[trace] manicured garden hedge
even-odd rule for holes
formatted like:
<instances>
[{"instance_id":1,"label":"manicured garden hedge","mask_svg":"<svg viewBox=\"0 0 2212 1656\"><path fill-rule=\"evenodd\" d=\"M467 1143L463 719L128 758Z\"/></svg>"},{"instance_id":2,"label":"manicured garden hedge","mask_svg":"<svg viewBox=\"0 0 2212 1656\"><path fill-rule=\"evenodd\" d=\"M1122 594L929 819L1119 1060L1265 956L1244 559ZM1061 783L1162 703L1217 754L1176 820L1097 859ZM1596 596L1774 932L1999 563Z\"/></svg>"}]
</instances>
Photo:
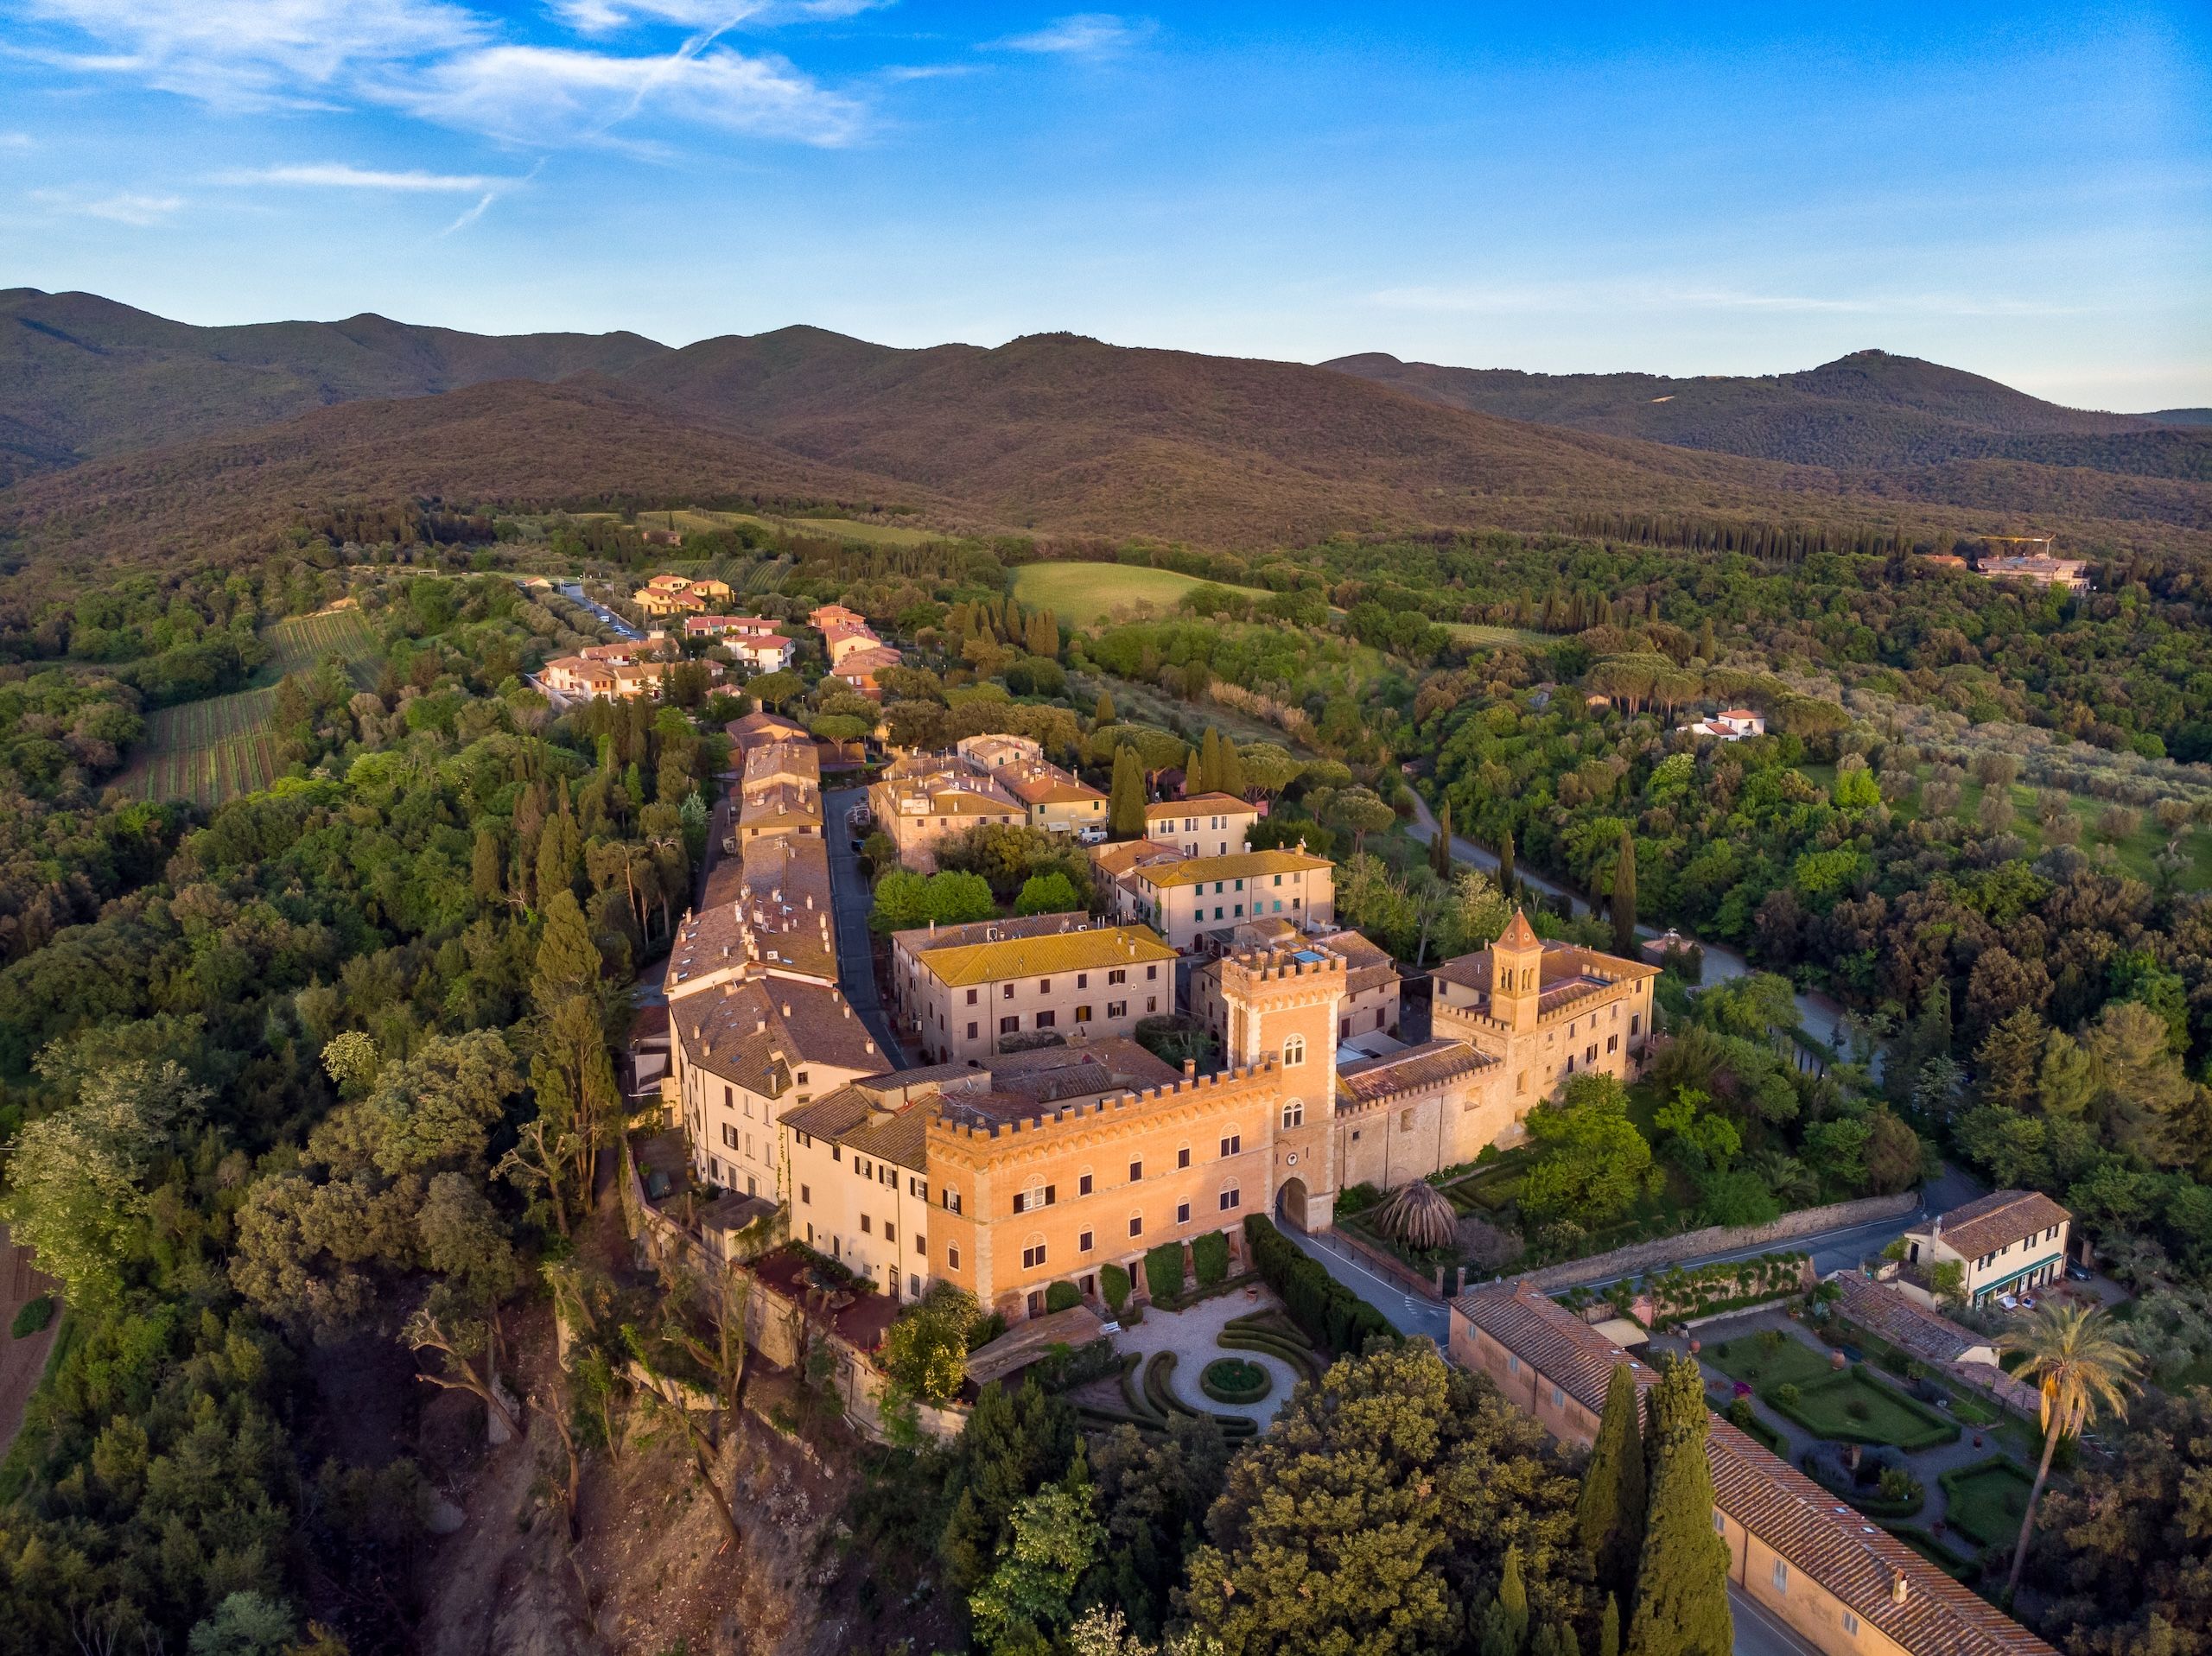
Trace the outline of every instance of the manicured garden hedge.
<instances>
[{"instance_id":1,"label":"manicured garden hedge","mask_svg":"<svg viewBox=\"0 0 2212 1656\"><path fill-rule=\"evenodd\" d=\"M1200 1388L1208 1398L1218 1402L1237 1405L1255 1403L1266 1398L1273 1388L1273 1380L1262 1366L1244 1359L1224 1358L1209 1362L1200 1373Z\"/></svg>"},{"instance_id":2,"label":"manicured garden hedge","mask_svg":"<svg viewBox=\"0 0 2212 1656\"><path fill-rule=\"evenodd\" d=\"M1103 1266L1099 1274L1102 1295L1111 1310L1118 1317L1126 1307L1132 1285L1128 1272L1119 1265L1109 1263Z\"/></svg>"},{"instance_id":3,"label":"manicured garden hedge","mask_svg":"<svg viewBox=\"0 0 2212 1656\"><path fill-rule=\"evenodd\" d=\"M51 1323L55 1304L50 1296L39 1296L26 1301L15 1315L11 1326L11 1336L16 1338L23 1338L42 1331Z\"/></svg>"},{"instance_id":4,"label":"manicured garden hedge","mask_svg":"<svg viewBox=\"0 0 2212 1656\"><path fill-rule=\"evenodd\" d=\"M1081 1303L1081 1293L1072 1282L1061 1280L1052 1283L1046 1291L1045 1304L1047 1314L1074 1308Z\"/></svg>"},{"instance_id":5,"label":"manicured garden hedge","mask_svg":"<svg viewBox=\"0 0 2212 1656\"><path fill-rule=\"evenodd\" d=\"M1184 1248L1182 1243L1166 1243L1152 1248L1145 1257L1144 1266L1149 1294L1156 1301L1179 1296L1185 1279Z\"/></svg>"},{"instance_id":6,"label":"manicured garden hedge","mask_svg":"<svg viewBox=\"0 0 2212 1656\"><path fill-rule=\"evenodd\" d=\"M1312 1340L1334 1354L1357 1353L1374 1335L1395 1338L1395 1331L1376 1308L1334 1280L1321 1265L1298 1248L1262 1215L1250 1215L1243 1221L1248 1252L1262 1278L1282 1298L1292 1318Z\"/></svg>"},{"instance_id":7,"label":"manicured garden hedge","mask_svg":"<svg viewBox=\"0 0 2212 1656\"><path fill-rule=\"evenodd\" d=\"M1222 1282L1227 1275L1230 1261L1230 1250L1227 1237L1217 1232L1211 1232L1194 1239L1190 1245L1192 1270L1200 1286L1209 1286Z\"/></svg>"}]
</instances>

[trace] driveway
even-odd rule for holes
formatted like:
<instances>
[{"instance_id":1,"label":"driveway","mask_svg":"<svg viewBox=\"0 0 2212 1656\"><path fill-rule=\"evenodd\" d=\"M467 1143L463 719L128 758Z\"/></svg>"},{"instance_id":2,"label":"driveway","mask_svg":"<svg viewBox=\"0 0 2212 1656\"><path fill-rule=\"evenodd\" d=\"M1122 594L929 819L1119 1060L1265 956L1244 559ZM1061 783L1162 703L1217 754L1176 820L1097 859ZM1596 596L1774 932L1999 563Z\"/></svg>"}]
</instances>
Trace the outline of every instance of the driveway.
<instances>
[{"instance_id":1,"label":"driveway","mask_svg":"<svg viewBox=\"0 0 2212 1656\"><path fill-rule=\"evenodd\" d=\"M1332 1278L1374 1306L1402 1335L1427 1336L1442 1351L1448 1346L1449 1313L1446 1304L1411 1292L1368 1267L1348 1248L1326 1234L1311 1234L1279 1218L1278 1228L1302 1250L1322 1264Z\"/></svg>"},{"instance_id":2,"label":"driveway","mask_svg":"<svg viewBox=\"0 0 2212 1656\"><path fill-rule=\"evenodd\" d=\"M855 786L824 791L822 796L830 872L836 945L841 989L896 1069L911 1067L880 996L873 967L872 940L868 923L873 897L856 854L851 848L846 814L865 797L865 789Z\"/></svg>"}]
</instances>

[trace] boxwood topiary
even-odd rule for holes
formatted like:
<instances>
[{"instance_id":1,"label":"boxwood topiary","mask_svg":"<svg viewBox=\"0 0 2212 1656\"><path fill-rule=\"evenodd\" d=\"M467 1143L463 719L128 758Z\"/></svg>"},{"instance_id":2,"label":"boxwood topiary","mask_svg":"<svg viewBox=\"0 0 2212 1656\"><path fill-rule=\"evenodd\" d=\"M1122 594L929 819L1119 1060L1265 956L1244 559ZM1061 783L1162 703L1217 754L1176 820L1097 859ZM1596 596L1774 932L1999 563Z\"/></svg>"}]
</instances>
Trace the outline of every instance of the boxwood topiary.
<instances>
[{"instance_id":1,"label":"boxwood topiary","mask_svg":"<svg viewBox=\"0 0 2212 1656\"><path fill-rule=\"evenodd\" d=\"M40 1296L26 1301L15 1315L11 1326L11 1335L16 1338L23 1338L42 1331L51 1322L54 1308L51 1296Z\"/></svg>"},{"instance_id":2,"label":"boxwood topiary","mask_svg":"<svg viewBox=\"0 0 2212 1656\"><path fill-rule=\"evenodd\" d=\"M1260 1364L1239 1358L1225 1357L1210 1361L1200 1373L1200 1387L1207 1397L1219 1402L1240 1405L1254 1403L1264 1399L1272 1389L1272 1378Z\"/></svg>"},{"instance_id":3,"label":"boxwood topiary","mask_svg":"<svg viewBox=\"0 0 2212 1656\"><path fill-rule=\"evenodd\" d=\"M1102 1267L1099 1276L1102 1294L1109 1306L1117 1317L1124 1310L1132 1285L1128 1272L1120 1265L1109 1263Z\"/></svg>"}]
</instances>

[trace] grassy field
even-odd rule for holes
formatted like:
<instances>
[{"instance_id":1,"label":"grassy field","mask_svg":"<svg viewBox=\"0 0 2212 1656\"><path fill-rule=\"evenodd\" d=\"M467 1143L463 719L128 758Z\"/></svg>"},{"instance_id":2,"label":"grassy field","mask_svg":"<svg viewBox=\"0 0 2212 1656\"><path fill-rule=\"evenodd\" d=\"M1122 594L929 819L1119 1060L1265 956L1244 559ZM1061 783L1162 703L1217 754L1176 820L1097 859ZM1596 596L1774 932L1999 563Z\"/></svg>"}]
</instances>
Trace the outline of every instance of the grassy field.
<instances>
[{"instance_id":1,"label":"grassy field","mask_svg":"<svg viewBox=\"0 0 2212 1656\"><path fill-rule=\"evenodd\" d=\"M1738 1336L1707 1350L1706 1359L1733 1379L1753 1385L1762 1401L1811 1431L1830 1439L1892 1445L1909 1451L1955 1440L1959 1428L1916 1406L1855 1366L1836 1374L1827 1355L1792 1338L1770 1352L1756 1336ZM1795 1405L1778 1400L1776 1393L1785 1384L1796 1386L1798 1394Z\"/></svg>"},{"instance_id":2,"label":"grassy field","mask_svg":"<svg viewBox=\"0 0 2212 1656\"><path fill-rule=\"evenodd\" d=\"M2011 1545L2017 1539L2031 1486L2030 1475L2007 1460L1997 1458L1946 1474L1942 1481L1948 1495L1947 1522L1984 1545Z\"/></svg>"},{"instance_id":3,"label":"grassy field","mask_svg":"<svg viewBox=\"0 0 2212 1656\"><path fill-rule=\"evenodd\" d=\"M729 528L743 524L773 532L885 545L918 545L944 539L943 535L900 524L840 517L773 517L753 514L690 509L667 512L640 513L639 527L651 528L671 527L679 531Z\"/></svg>"},{"instance_id":4,"label":"grassy field","mask_svg":"<svg viewBox=\"0 0 2212 1656\"><path fill-rule=\"evenodd\" d=\"M1034 562L1018 567L1013 577L1013 595L1024 605L1050 608L1059 618L1080 627L1092 624L1124 605L1141 602L1171 609L1188 591L1210 583L1179 573L1146 567L1085 562ZM1258 599L1272 595L1259 588L1230 587Z\"/></svg>"},{"instance_id":5,"label":"grassy field","mask_svg":"<svg viewBox=\"0 0 2212 1656\"><path fill-rule=\"evenodd\" d=\"M1543 647L1553 642L1547 635L1530 631L1484 624L1444 622L1440 624L1457 639L1465 642L1495 644L1519 644Z\"/></svg>"},{"instance_id":6,"label":"grassy field","mask_svg":"<svg viewBox=\"0 0 2212 1656\"><path fill-rule=\"evenodd\" d=\"M185 798L210 809L234 796L268 787L277 772L272 725L277 682L285 674L310 670L329 654L345 657L355 684L366 688L373 680L374 635L357 611L334 611L279 620L263 631L272 655L257 676L257 688L156 710L146 719L146 734L113 784L134 797L150 799Z\"/></svg>"}]
</instances>

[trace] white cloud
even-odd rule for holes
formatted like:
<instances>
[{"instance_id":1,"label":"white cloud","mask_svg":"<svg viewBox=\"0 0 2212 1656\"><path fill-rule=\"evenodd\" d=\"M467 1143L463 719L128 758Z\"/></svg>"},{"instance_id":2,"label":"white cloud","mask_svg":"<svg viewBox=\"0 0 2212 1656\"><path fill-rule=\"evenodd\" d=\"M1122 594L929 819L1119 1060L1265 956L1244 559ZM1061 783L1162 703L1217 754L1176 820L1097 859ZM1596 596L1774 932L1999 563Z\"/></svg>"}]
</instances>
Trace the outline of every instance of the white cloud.
<instances>
[{"instance_id":1,"label":"white cloud","mask_svg":"<svg viewBox=\"0 0 2212 1656\"><path fill-rule=\"evenodd\" d=\"M167 220L186 204L182 197L126 192L90 200L66 191L42 190L31 192L31 199L55 210L143 228Z\"/></svg>"},{"instance_id":2,"label":"white cloud","mask_svg":"<svg viewBox=\"0 0 2212 1656\"><path fill-rule=\"evenodd\" d=\"M1064 16L1032 33L1004 38L989 43L1001 48L1034 54L1089 57L1106 56L1136 44L1154 32L1150 20L1132 20L1110 13L1079 13Z\"/></svg>"},{"instance_id":3,"label":"white cloud","mask_svg":"<svg viewBox=\"0 0 2212 1656\"><path fill-rule=\"evenodd\" d=\"M347 163L310 163L227 172L218 175L214 181L230 185L270 185L387 191L400 193L480 193L495 185L513 181L488 175L435 174L417 170L382 170L359 168Z\"/></svg>"},{"instance_id":4,"label":"white cloud","mask_svg":"<svg viewBox=\"0 0 2212 1656\"><path fill-rule=\"evenodd\" d=\"M47 61L91 72L130 75L154 86L219 105L246 108L321 102L346 92L350 77L365 70L394 67L480 43L488 36L482 19L444 0L20 0L22 10L35 19L73 26L109 49L100 54L39 54Z\"/></svg>"},{"instance_id":5,"label":"white cloud","mask_svg":"<svg viewBox=\"0 0 2212 1656\"><path fill-rule=\"evenodd\" d=\"M569 27L594 35L637 23L671 23L689 28L709 28L719 32L743 24L770 26L801 21L839 20L893 3L893 0L550 0L550 9Z\"/></svg>"},{"instance_id":6,"label":"white cloud","mask_svg":"<svg viewBox=\"0 0 2212 1656\"><path fill-rule=\"evenodd\" d=\"M370 96L420 117L526 145L592 140L648 109L678 121L830 146L849 141L861 127L862 110L854 99L826 90L780 59L753 56L693 41L673 55L621 56L561 48L504 45L455 54L408 77L390 79L370 89Z\"/></svg>"}]
</instances>

